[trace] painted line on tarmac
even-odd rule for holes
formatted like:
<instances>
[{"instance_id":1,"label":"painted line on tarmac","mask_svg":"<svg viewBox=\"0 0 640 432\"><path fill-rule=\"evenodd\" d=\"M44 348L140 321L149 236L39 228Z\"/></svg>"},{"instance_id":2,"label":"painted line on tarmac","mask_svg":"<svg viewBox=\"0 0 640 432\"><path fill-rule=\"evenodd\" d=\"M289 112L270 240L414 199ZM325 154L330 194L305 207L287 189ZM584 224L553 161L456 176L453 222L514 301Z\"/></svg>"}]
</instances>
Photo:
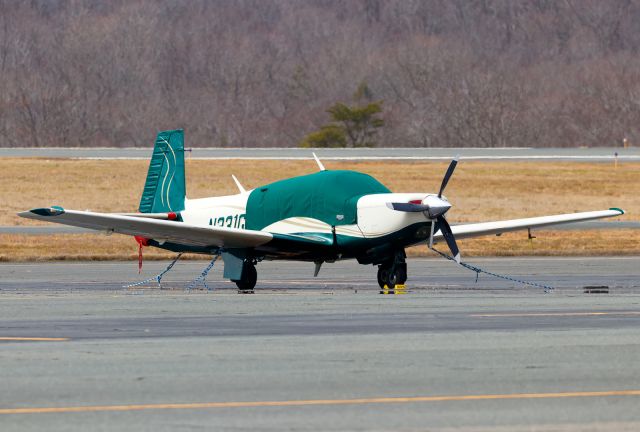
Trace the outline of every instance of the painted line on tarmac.
<instances>
[{"instance_id":1,"label":"painted line on tarmac","mask_svg":"<svg viewBox=\"0 0 640 432\"><path fill-rule=\"evenodd\" d=\"M506 313L484 314L471 314L470 317L560 317L565 316L569 317L574 316L608 316L612 315L619 316L640 316L640 311L622 311L618 312L560 312L538 313Z\"/></svg>"},{"instance_id":2,"label":"painted line on tarmac","mask_svg":"<svg viewBox=\"0 0 640 432\"><path fill-rule=\"evenodd\" d=\"M69 339L70 338L52 337L0 337L0 341L68 341Z\"/></svg>"},{"instance_id":3,"label":"painted line on tarmac","mask_svg":"<svg viewBox=\"0 0 640 432\"><path fill-rule=\"evenodd\" d=\"M56 413L89 412L158 410L169 409L197 409L275 407L304 406L349 405L384 404L418 403L425 402L473 401L492 400L539 399L564 398L612 397L640 396L640 390L615 390L609 391L574 392L550 393L495 394L477 395L439 396L399 397L364 398L352 399L328 399L306 400L219 402L192 403L139 404L123 405L83 406L57 407L13 408L0 409L0 415L13 414L33 414Z\"/></svg>"}]
</instances>

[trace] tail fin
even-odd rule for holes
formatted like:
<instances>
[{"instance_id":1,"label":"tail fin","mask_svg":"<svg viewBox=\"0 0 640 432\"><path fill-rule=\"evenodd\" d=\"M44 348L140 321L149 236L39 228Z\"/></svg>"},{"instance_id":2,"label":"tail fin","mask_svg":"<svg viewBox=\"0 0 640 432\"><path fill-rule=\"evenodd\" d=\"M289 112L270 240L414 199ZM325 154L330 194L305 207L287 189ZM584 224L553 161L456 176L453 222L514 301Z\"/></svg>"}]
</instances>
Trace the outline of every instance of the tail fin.
<instances>
[{"instance_id":1,"label":"tail fin","mask_svg":"<svg viewBox=\"0 0 640 432\"><path fill-rule=\"evenodd\" d=\"M159 132L157 136L139 208L140 213L154 213L175 212L184 210L186 191L183 129Z\"/></svg>"}]
</instances>

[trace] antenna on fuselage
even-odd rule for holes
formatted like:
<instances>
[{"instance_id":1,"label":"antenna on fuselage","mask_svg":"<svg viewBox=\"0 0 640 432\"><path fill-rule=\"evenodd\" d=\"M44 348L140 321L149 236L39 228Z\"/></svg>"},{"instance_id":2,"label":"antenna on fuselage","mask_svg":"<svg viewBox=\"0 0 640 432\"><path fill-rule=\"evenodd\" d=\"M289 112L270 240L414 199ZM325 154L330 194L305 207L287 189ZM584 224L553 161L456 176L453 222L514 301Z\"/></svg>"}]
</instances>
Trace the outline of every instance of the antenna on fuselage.
<instances>
[{"instance_id":1,"label":"antenna on fuselage","mask_svg":"<svg viewBox=\"0 0 640 432\"><path fill-rule=\"evenodd\" d=\"M247 192L235 176L235 175L231 174L232 178L236 184L240 192L241 193L243 194Z\"/></svg>"},{"instance_id":2,"label":"antenna on fuselage","mask_svg":"<svg viewBox=\"0 0 640 432\"><path fill-rule=\"evenodd\" d=\"M319 167L320 171L322 171L326 170L326 169L319 159L315 153L312 153L313 156L315 160Z\"/></svg>"}]
</instances>

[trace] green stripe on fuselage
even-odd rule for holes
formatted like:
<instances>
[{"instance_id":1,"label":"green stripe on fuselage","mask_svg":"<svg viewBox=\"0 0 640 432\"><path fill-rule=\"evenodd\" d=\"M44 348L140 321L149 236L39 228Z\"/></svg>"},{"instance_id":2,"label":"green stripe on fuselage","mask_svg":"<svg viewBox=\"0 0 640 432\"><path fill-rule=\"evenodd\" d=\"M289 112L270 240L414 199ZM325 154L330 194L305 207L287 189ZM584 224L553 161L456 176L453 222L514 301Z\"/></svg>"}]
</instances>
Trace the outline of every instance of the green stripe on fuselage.
<instances>
[{"instance_id":1,"label":"green stripe on fuselage","mask_svg":"<svg viewBox=\"0 0 640 432\"><path fill-rule=\"evenodd\" d=\"M263 252L266 257L277 257L295 260L322 260L356 258L361 264L376 263L386 260L392 252L428 240L430 229L430 222L425 221L413 224L395 232L378 237L370 238L340 234L336 234L336 243L333 245L333 234L327 233L299 232L288 235L282 235L274 234L274 239L266 245L256 248L257 253ZM303 244L304 243L293 244L286 239L292 236L321 237L327 239L327 246L318 242Z\"/></svg>"}]
</instances>

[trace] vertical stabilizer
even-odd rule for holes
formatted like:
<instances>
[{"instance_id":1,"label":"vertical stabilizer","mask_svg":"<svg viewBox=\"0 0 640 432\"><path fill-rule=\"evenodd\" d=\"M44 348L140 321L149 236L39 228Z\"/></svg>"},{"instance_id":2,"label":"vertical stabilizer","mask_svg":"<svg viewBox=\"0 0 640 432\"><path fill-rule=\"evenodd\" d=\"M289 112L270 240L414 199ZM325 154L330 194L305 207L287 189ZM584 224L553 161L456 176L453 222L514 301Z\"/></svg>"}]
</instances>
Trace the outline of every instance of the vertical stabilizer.
<instances>
[{"instance_id":1,"label":"vertical stabilizer","mask_svg":"<svg viewBox=\"0 0 640 432\"><path fill-rule=\"evenodd\" d=\"M175 212L184 210L186 191L183 129L160 132L157 136L139 208L140 213L154 213Z\"/></svg>"}]
</instances>

